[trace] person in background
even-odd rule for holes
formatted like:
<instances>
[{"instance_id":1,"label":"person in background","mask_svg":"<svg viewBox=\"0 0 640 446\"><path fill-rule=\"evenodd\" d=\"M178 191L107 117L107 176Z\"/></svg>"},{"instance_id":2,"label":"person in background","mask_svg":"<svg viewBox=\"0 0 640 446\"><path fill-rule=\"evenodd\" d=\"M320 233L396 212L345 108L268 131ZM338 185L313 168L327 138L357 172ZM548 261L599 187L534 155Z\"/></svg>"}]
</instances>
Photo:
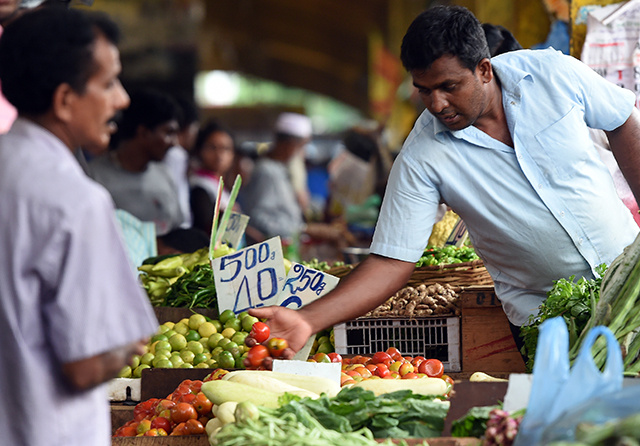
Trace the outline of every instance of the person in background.
<instances>
[{"instance_id":1,"label":"person in background","mask_svg":"<svg viewBox=\"0 0 640 446\"><path fill-rule=\"evenodd\" d=\"M640 114L635 107L635 94L609 83L580 61L554 50L523 50L504 53L492 60L482 26L468 9L457 6L435 6L421 13L411 24L402 42L401 57L426 108L417 121L393 165L370 250L371 254L328 294L296 311L278 306L251 310L250 314L266 320L273 336L286 338L294 351L300 349L312 334L337 323L356 318L384 302L408 281L427 243L440 201L447 204L465 221L473 245L491 275L497 295L515 332L535 314L555 280L564 277L594 278L598 265L611 263L640 233L628 209L618 198L610 175L589 138L589 127L603 129L634 195L640 198Z\"/></svg>"},{"instance_id":2,"label":"person in background","mask_svg":"<svg viewBox=\"0 0 640 446\"><path fill-rule=\"evenodd\" d=\"M220 179L223 176L224 186L222 193L220 207L221 213L226 209L230 198L230 188L232 184L228 183L226 176L233 166L235 154L235 143L231 132L214 120L204 125L198 134L192 151L195 158L195 166L189 177L190 189L190 202L193 219L193 226L205 232L210 234ZM239 206L235 205L235 210L239 212Z\"/></svg>"},{"instance_id":3,"label":"person in background","mask_svg":"<svg viewBox=\"0 0 640 446\"><path fill-rule=\"evenodd\" d=\"M506 52L523 49L520 44L510 31L502 26L488 23L483 23L482 26L487 42L491 56L493 57Z\"/></svg>"},{"instance_id":4,"label":"person in background","mask_svg":"<svg viewBox=\"0 0 640 446\"><path fill-rule=\"evenodd\" d=\"M179 109L175 101L170 96L155 90L145 89L131 92L131 105L123 112L118 124L118 131L112 139L113 148L107 153L91 160L88 167L90 176L109 191L114 201L116 208L125 210L142 222L154 222L157 236L161 236L180 227L184 220L184 216L180 207L177 189L167 169L161 162L169 148L177 144Z\"/></svg>"},{"instance_id":5,"label":"person in background","mask_svg":"<svg viewBox=\"0 0 640 446\"><path fill-rule=\"evenodd\" d=\"M0 414L1 442L8 445L79 445L106 446L111 444L110 407L105 383L130 361L133 354L142 354L148 338L157 330L158 322L149 301L132 272L114 215L113 203L107 190L87 177L72 154L79 145L105 151L114 128L113 116L129 104L129 98L119 81L118 27L107 17L64 8L45 8L26 12L6 27L0 42L0 78L4 94L18 111L18 118L7 134L0 136L0 234L0 319L5 343L0 351L0 392L9 403Z\"/></svg>"},{"instance_id":6,"label":"person in background","mask_svg":"<svg viewBox=\"0 0 640 446\"><path fill-rule=\"evenodd\" d=\"M181 208L184 218L184 220L180 227L189 229L192 225L192 218L190 204L190 197L188 176L190 169L190 156L200 125L198 110L193 100L189 99L182 95L176 95L175 99L180 108L180 113L178 137L178 144L170 148L162 161L169 171L177 188Z\"/></svg>"}]
</instances>

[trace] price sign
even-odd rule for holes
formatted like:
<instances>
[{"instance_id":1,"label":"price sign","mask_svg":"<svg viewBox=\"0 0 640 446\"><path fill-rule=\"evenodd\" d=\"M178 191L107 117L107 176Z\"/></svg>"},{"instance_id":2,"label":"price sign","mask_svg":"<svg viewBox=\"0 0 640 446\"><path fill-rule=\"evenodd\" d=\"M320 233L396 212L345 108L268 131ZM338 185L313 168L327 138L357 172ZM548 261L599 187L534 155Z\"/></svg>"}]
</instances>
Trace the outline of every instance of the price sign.
<instances>
[{"instance_id":1,"label":"price sign","mask_svg":"<svg viewBox=\"0 0 640 446\"><path fill-rule=\"evenodd\" d=\"M339 283L339 278L307 267L294 262L288 274L282 291L278 297L278 305L287 307L293 309L297 309L315 300L331 291Z\"/></svg>"},{"instance_id":2,"label":"price sign","mask_svg":"<svg viewBox=\"0 0 640 446\"><path fill-rule=\"evenodd\" d=\"M453 245L459 247L463 246L467 239L468 235L466 225L462 219L458 218L458 219L448 238L445 243L445 245Z\"/></svg>"},{"instance_id":3,"label":"price sign","mask_svg":"<svg viewBox=\"0 0 640 446\"><path fill-rule=\"evenodd\" d=\"M222 237L222 242L228 246L236 249L239 245L250 218L249 216L240 213L232 212L224 229L224 233Z\"/></svg>"},{"instance_id":4,"label":"price sign","mask_svg":"<svg viewBox=\"0 0 640 446\"><path fill-rule=\"evenodd\" d=\"M281 242L279 237L275 237L264 242L253 245L225 256L213 259L212 263L218 300L218 308L220 313L228 308L238 314L251 308L256 308L264 306L277 305L277 298L285 282L285 273Z\"/></svg>"}]
</instances>

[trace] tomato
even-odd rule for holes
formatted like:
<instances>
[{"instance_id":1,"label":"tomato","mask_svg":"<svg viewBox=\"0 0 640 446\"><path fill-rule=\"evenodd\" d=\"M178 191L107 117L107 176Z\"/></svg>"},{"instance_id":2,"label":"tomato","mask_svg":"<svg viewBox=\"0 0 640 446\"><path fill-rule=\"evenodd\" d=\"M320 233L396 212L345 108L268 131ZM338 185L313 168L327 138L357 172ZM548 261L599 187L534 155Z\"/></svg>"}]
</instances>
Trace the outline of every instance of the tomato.
<instances>
[{"instance_id":1,"label":"tomato","mask_svg":"<svg viewBox=\"0 0 640 446\"><path fill-rule=\"evenodd\" d=\"M385 352L377 352L372 356L371 361L372 363L377 364L385 363L387 361L391 361L392 359L391 355Z\"/></svg>"},{"instance_id":2,"label":"tomato","mask_svg":"<svg viewBox=\"0 0 640 446\"><path fill-rule=\"evenodd\" d=\"M185 422L181 422L175 426L170 434L170 436L182 436L187 435L186 430L186 424Z\"/></svg>"},{"instance_id":3,"label":"tomato","mask_svg":"<svg viewBox=\"0 0 640 446\"><path fill-rule=\"evenodd\" d=\"M403 359L402 355L401 354L396 347L389 347L385 352L391 356L393 360L397 361Z\"/></svg>"},{"instance_id":4,"label":"tomato","mask_svg":"<svg viewBox=\"0 0 640 446\"><path fill-rule=\"evenodd\" d=\"M432 377L439 378L443 376L444 372L444 367L441 361L437 359L427 359L421 363L417 372L426 374L428 377Z\"/></svg>"},{"instance_id":5,"label":"tomato","mask_svg":"<svg viewBox=\"0 0 640 446\"><path fill-rule=\"evenodd\" d=\"M375 375L381 377L379 378L384 378L391 374L390 373L390 372L387 365L383 363L378 364L375 371Z\"/></svg>"},{"instance_id":6,"label":"tomato","mask_svg":"<svg viewBox=\"0 0 640 446\"><path fill-rule=\"evenodd\" d=\"M206 396L203 392L199 392L196 396L196 400L193 404L197 411L199 415L204 415L210 413L212 408L212 403Z\"/></svg>"},{"instance_id":7,"label":"tomato","mask_svg":"<svg viewBox=\"0 0 640 446\"><path fill-rule=\"evenodd\" d=\"M198 419L198 414L194 406L191 404L183 402L179 402L174 406L170 410L171 420L175 423L181 423L186 421L190 419Z\"/></svg>"},{"instance_id":8,"label":"tomato","mask_svg":"<svg viewBox=\"0 0 640 446\"><path fill-rule=\"evenodd\" d=\"M151 429L162 429L167 432L167 433L171 431L171 424L170 420L165 417L159 416L152 419L151 424Z\"/></svg>"},{"instance_id":9,"label":"tomato","mask_svg":"<svg viewBox=\"0 0 640 446\"><path fill-rule=\"evenodd\" d=\"M150 436L154 437L163 436L167 436L167 431L161 428L151 428L142 435L145 436Z\"/></svg>"},{"instance_id":10,"label":"tomato","mask_svg":"<svg viewBox=\"0 0 640 446\"><path fill-rule=\"evenodd\" d=\"M119 432L116 432L115 436L129 437L133 437L137 435L137 424L133 425L132 425L124 427L119 430Z\"/></svg>"},{"instance_id":11,"label":"tomato","mask_svg":"<svg viewBox=\"0 0 640 446\"><path fill-rule=\"evenodd\" d=\"M258 344L253 347L248 351L247 355L247 359L251 367L256 368L261 366L265 358L269 356L269 350L265 345Z\"/></svg>"},{"instance_id":12,"label":"tomato","mask_svg":"<svg viewBox=\"0 0 640 446\"><path fill-rule=\"evenodd\" d=\"M320 363L330 363L332 362L330 358L327 353L318 352L312 356L312 358L315 362Z\"/></svg>"},{"instance_id":13,"label":"tomato","mask_svg":"<svg viewBox=\"0 0 640 446\"><path fill-rule=\"evenodd\" d=\"M285 339L279 338L273 338L269 339L267 343L267 347L271 356L275 358L282 356L285 349L288 348L288 343Z\"/></svg>"},{"instance_id":14,"label":"tomato","mask_svg":"<svg viewBox=\"0 0 640 446\"><path fill-rule=\"evenodd\" d=\"M269 337L270 333L270 329L264 322L258 321L253 324L248 337L254 338L258 343L262 343L266 341Z\"/></svg>"},{"instance_id":15,"label":"tomato","mask_svg":"<svg viewBox=\"0 0 640 446\"><path fill-rule=\"evenodd\" d=\"M185 431L187 435L199 435L204 434L205 430L204 426L203 425L199 420L195 419L191 419L185 422Z\"/></svg>"},{"instance_id":16,"label":"tomato","mask_svg":"<svg viewBox=\"0 0 640 446\"><path fill-rule=\"evenodd\" d=\"M149 418L155 414L155 408L156 404L160 401L158 398L151 398L151 399L138 403L134 408L133 412L135 421L140 421L144 419Z\"/></svg>"},{"instance_id":17,"label":"tomato","mask_svg":"<svg viewBox=\"0 0 640 446\"><path fill-rule=\"evenodd\" d=\"M341 355L335 352L333 352L327 354L330 359L332 363L342 363L343 360Z\"/></svg>"},{"instance_id":18,"label":"tomato","mask_svg":"<svg viewBox=\"0 0 640 446\"><path fill-rule=\"evenodd\" d=\"M151 427L151 420L147 419L142 419L139 423L136 430L138 435L139 434L143 434L148 431Z\"/></svg>"},{"instance_id":19,"label":"tomato","mask_svg":"<svg viewBox=\"0 0 640 446\"><path fill-rule=\"evenodd\" d=\"M405 379L418 379L418 378L417 374L413 372L410 372L400 376L402 377L400 378Z\"/></svg>"},{"instance_id":20,"label":"tomato","mask_svg":"<svg viewBox=\"0 0 640 446\"><path fill-rule=\"evenodd\" d=\"M454 380L448 375L442 375L441 379L442 379L448 384L452 386L454 385Z\"/></svg>"}]
</instances>

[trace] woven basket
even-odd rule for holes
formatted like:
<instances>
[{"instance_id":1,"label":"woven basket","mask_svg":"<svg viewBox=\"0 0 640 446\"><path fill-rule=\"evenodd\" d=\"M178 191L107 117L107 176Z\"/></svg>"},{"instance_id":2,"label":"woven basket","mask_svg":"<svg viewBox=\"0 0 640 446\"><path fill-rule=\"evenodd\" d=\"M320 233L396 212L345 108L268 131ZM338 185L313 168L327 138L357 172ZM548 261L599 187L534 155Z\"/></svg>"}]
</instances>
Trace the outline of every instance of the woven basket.
<instances>
[{"instance_id":1,"label":"woven basket","mask_svg":"<svg viewBox=\"0 0 640 446\"><path fill-rule=\"evenodd\" d=\"M406 285L414 287L424 283L428 285L438 283L443 284L448 284L458 291L461 288L470 286L493 285L493 282L482 261L478 259L473 261L460 263L417 267L412 274ZM349 274L356 265L346 265L332 268L326 272L340 278Z\"/></svg>"}]
</instances>

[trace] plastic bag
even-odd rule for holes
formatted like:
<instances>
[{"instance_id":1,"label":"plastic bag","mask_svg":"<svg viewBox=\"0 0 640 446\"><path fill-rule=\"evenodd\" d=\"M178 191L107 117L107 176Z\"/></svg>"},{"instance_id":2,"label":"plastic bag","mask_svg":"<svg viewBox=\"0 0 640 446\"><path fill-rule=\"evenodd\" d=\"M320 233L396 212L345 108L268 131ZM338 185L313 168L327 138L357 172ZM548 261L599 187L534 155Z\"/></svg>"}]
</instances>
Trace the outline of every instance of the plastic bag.
<instances>
[{"instance_id":1,"label":"plastic bag","mask_svg":"<svg viewBox=\"0 0 640 446\"><path fill-rule=\"evenodd\" d=\"M607 327L601 326L592 328L585 339L573 366L570 369L568 334L566 323L561 316L544 321L541 325L533 371L533 378L530 397L526 412L519 429L514 446L527 446L540 444L541 437L545 428L550 425L566 412L588 400L603 395L615 393L622 388L623 372L623 363L620 347L614 335ZM607 344L607 357L605 369L602 373L594 364L591 349L598 336L604 336Z\"/></svg>"}]
</instances>

